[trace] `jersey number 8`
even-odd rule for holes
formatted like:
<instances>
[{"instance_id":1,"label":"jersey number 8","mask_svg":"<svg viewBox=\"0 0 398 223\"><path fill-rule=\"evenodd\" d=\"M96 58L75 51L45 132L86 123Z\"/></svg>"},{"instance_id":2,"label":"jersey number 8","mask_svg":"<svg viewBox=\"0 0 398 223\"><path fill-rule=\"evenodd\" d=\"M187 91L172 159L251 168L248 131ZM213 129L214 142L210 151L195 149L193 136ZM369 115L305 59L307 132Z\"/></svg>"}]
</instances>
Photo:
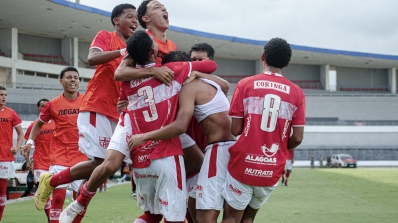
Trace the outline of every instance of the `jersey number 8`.
<instances>
[{"instance_id":1,"label":"jersey number 8","mask_svg":"<svg viewBox=\"0 0 398 223\"><path fill-rule=\"evenodd\" d=\"M268 94L264 96L263 110L261 122L261 126L260 126L263 131L270 132L274 131L276 126L281 102L281 98L277 95L272 94Z\"/></svg>"}]
</instances>

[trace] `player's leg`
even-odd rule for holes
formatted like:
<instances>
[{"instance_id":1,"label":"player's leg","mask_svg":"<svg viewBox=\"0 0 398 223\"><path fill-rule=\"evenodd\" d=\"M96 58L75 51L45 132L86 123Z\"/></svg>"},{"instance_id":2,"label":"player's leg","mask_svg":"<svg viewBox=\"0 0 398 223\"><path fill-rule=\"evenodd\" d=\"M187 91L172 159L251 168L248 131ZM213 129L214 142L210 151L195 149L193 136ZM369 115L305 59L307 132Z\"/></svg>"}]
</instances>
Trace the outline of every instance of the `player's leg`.
<instances>
[{"instance_id":1,"label":"player's leg","mask_svg":"<svg viewBox=\"0 0 398 223\"><path fill-rule=\"evenodd\" d=\"M44 169L34 169L34 177L36 181L36 182L40 182L40 176L44 173L50 172L49 171L48 169L42 170ZM46 202L44 207L44 211L49 222L49 217L51 205L51 198L48 198ZM37 190L39 187L39 183L37 183L36 188Z\"/></svg>"},{"instance_id":2,"label":"player's leg","mask_svg":"<svg viewBox=\"0 0 398 223\"><path fill-rule=\"evenodd\" d=\"M7 187L8 179L10 178L14 178L15 176L15 168L13 160L12 162L0 162L0 166L2 166L2 168L0 168L0 223L4 212L5 207L7 198Z\"/></svg>"},{"instance_id":3,"label":"player's leg","mask_svg":"<svg viewBox=\"0 0 398 223\"><path fill-rule=\"evenodd\" d=\"M187 178L188 199L188 208L187 215L190 215L187 217L188 223L192 223L190 222L196 223L196 187L199 175L199 173L197 173L192 176L189 176L189 178Z\"/></svg>"},{"instance_id":4,"label":"player's leg","mask_svg":"<svg viewBox=\"0 0 398 223\"><path fill-rule=\"evenodd\" d=\"M50 223L58 223L59 221L59 217L62 210L66 195L66 187L61 187L63 188L56 188L53 190L52 201L50 209Z\"/></svg>"},{"instance_id":5,"label":"player's leg","mask_svg":"<svg viewBox=\"0 0 398 223\"><path fill-rule=\"evenodd\" d=\"M2 216L4 212L5 207L7 198L7 184L8 180L6 179L0 178L0 222L2 218Z\"/></svg>"}]
</instances>

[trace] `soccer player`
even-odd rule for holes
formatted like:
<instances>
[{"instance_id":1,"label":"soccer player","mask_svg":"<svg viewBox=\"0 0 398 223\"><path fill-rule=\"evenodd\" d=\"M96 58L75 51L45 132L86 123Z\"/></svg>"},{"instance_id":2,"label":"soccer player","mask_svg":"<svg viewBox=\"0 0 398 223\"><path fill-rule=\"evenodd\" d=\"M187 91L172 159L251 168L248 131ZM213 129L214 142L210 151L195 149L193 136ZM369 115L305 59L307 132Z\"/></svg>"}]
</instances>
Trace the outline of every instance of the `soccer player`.
<instances>
[{"instance_id":1,"label":"soccer player","mask_svg":"<svg viewBox=\"0 0 398 223\"><path fill-rule=\"evenodd\" d=\"M33 172L36 182L39 182L41 174L49 171L51 160L49 155L51 152L50 146L52 137L54 133L55 127L55 122L50 120L48 123L43 125L39 134L35 140L34 145L35 149L33 153L33 157L34 163L33 168ZM37 103L37 109L40 114L43 108L50 100L42 98ZM30 133L35 123L41 119L37 119L29 125L26 131L24 136L25 140L29 140ZM44 209L46 215L49 221L49 215L51 204L50 199L47 199ZM30 155L30 151L26 151L26 155Z\"/></svg>"},{"instance_id":2,"label":"soccer player","mask_svg":"<svg viewBox=\"0 0 398 223\"><path fill-rule=\"evenodd\" d=\"M17 113L13 110L5 106L7 99L7 93L6 88L0 86L0 221L1 221L4 210L6 203L7 198L6 194L7 186L7 182L9 178L14 178L15 174L14 161L14 156L19 150L22 144L23 138L23 131L21 125L22 122ZM17 144L13 146L13 134L14 128L18 135L17 140Z\"/></svg>"},{"instance_id":3,"label":"soccer player","mask_svg":"<svg viewBox=\"0 0 398 223\"><path fill-rule=\"evenodd\" d=\"M214 59L215 51L213 47L207 43L197 43L192 46L190 50L190 54L192 61L213 60Z\"/></svg>"},{"instance_id":4,"label":"soccer player","mask_svg":"<svg viewBox=\"0 0 398 223\"><path fill-rule=\"evenodd\" d=\"M223 199L221 196L221 191L225 177L227 173L227 167L229 159L229 155L228 148L235 143L235 138L231 133L231 121L227 114L229 109L229 102L220 86L211 80L202 79L198 80L194 80L183 87L180 93L179 100L179 108L176 120L172 123L158 130L141 134L134 134L130 139L129 144L130 148L140 145L149 140L163 140L175 137L186 131L193 115L200 124L207 140L207 144L205 156L203 164L199 174L196 189L196 222L216 222L220 211L223 207Z\"/></svg>"},{"instance_id":5,"label":"soccer player","mask_svg":"<svg viewBox=\"0 0 398 223\"><path fill-rule=\"evenodd\" d=\"M83 95L78 93L79 81L79 74L76 68L72 67L65 67L60 74L60 82L64 90L63 94L53 99L45 105L41 111L39 120L33 126L27 142L23 149L25 152L30 150L44 125L50 121L55 122L55 131L51 140L51 150L50 154L51 162L49 170L49 174L56 174L80 162L87 160L87 156L81 153L78 146L79 136L77 125L77 119ZM58 181L65 181L60 177L58 178L53 178L59 186L54 189L52 198L52 202L50 210L50 223L57 223L63 206L68 184L58 184ZM47 191L43 190L43 177L47 173L43 173L40 179L40 183L35 195L34 200L35 205L38 210L43 210L51 191ZM73 190L77 192L82 180L72 182L69 178L70 185ZM38 150L43 149L38 146ZM41 197L38 195L45 195Z\"/></svg>"},{"instance_id":6,"label":"soccer player","mask_svg":"<svg viewBox=\"0 0 398 223\"><path fill-rule=\"evenodd\" d=\"M282 186L288 186L287 183L291 173L292 173L292 170L294 162L294 151L296 150L289 150L286 159L286 163L285 168L282 173Z\"/></svg>"},{"instance_id":7,"label":"soccer player","mask_svg":"<svg viewBox=\"0 0 398 223\"><path fill-rule=\"evenodd\" d=\"M147 131L158 128L174 120L177 108L178 93L183 81L187 78L192 70L196 70L204 72L213 72L216 68L216 64L212 60L194 63L177 63L168 65L176 74L172 86L167 87L158 80L152 77L131 81L123 81L121 99L129 99L128 109L122 114L118 125L109 145L104 163L95 169L89 181L81 186L81 192L76 201L71 203L61 214L61 218L66 220L62 222L72 222L75 217L88 203L94 195L96 190L105 179L119 169L122 161L127 157L131 162L130 157L132 157L134 170L134 175L137 186L139 204L146 213L135 222L159 222L162 218L161 212L165 217L166 221L173 222L180 222L184 220L186 207L185 174L183 166L181 143L179 137L171 140L153 142L148 144L138 152L131 154L127 147L127 141L133 132ZM147 67L154 66L158 54L156 42L144 31L136 31L129 39L127 43L127 50L129 54L138 63Z\"/></svg>"},{"instance_id":8,"label":"soccer player","mask_svg":"<svg viewBox=\"0 0 398 223\"><path fill-rule=\"evenodd\" d=\"M287 153L299 145L302 141L305 122L305 99L303 91L296 85L282 76L282 69L289 64L292 52L289 44L281 38L272 38L264 47L264 52L261 57L263 64L264 73L245 78L238 82L232 98L229 114L232 118L232 134L236 136L240 135L238 141L229 149L230 159L228 166L228 172L222 192L225 202L223 222L253 222L256 214L262 205L266 202L277 185L285 166ZM291 128L293 132L290 138Z\"/></svg>"}]
</instances>

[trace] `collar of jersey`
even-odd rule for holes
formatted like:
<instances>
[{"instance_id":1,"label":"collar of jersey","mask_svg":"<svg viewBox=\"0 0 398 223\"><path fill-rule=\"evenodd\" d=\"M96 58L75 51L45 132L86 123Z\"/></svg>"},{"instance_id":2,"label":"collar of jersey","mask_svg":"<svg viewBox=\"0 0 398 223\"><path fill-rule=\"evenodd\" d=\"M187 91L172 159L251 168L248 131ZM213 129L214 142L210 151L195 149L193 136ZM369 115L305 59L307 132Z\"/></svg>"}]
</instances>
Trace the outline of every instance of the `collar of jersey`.
<instances>
[{"instance_id":1,"label":"collar of jersey","mask_svg":"<svg viewBox=\"0 0 398 223\"><path fill-rule=\"evenodd\" d=\"M272 75L276 76L283 77L283 75L279 73L269 72L270 71L265 71L264 74L268 75Z\"/></svg>"},{"instance_id":2,"label":"collar of jersey","mask_svg":"<svg viewBox=\"0 0 398 223\"><path fill-rule=\"evenodd\" d=\"M152 63L144 65L145 68L147 68L155 66L155 63ZM136 68L143 68L143 66L141 65L136 65Z\"/></svg>"}]
</instances>

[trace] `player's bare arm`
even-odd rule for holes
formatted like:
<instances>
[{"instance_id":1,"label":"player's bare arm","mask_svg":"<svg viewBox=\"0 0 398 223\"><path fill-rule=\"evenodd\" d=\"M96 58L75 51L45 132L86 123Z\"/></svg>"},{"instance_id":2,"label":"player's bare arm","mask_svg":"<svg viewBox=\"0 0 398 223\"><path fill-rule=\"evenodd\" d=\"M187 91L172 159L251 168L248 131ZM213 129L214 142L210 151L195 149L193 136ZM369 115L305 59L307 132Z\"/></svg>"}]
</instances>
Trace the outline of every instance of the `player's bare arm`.
<instances>
[{"instance_id":1,"label":"player's bare arm","mask_svg":"<svg viewBox=\"0 0 398 223\"><path fill-rule=\"evenodd\" d=\"M120 99L119 97L117 104L117 106L116 106L119 113L121 113L122 110L127 107L129 102L127 101L129 100L120 100Z\"/></svg>"},{"instance_id":2,"label":"player's bare arm","mask_svg":"<svg viewBox=\"0 0 398 223\"><path fill-rule=\"evenodd\" d=\"M142 134L136 134L131 137L128 144L131 151L135 147L140 145L150 140L163 140L173 138L185 133L188 127L193 115L196 95L197 90L196 90L194 85L182 88L179 94L179 109L175 121L168 125L160 129Z\"/></svg>"},{"instance_id":3,"label":"player's bare arm","mask_svg":"<svg viewBox=\"0 0 398 223\"><path fill-rule=\"evenodd\" d=\"M298 145L300 145L303 139L304 131L304 127L292 127L293 131L293 133L291 137L289 138L288 143L288 149L291 150L295 149Z\"/></svg>"},{"instance_id":4,"label":"player's bare arm","mask_svg":"<svg viewBox=\"0 0 398 223\"><path fill-rule=\"evenodd\" d=\"M128 57L124 58L118 67L115 72L115 80L120 81L129 81L144 78L150 77L154 77L168 86L170 85L174 77L174 72L167 67L159 67L141 68L139 69L135 68L135 62L132 58Z\"/></svg>"},{"instance_id":5,"label":"player's bare arm","mask_svg":"<svg viewBox=\"0 0 398 223\"><path fill-rule=\"evenodd\" d=\"M232 121L231 128L231 132L235 137L241 134L243 130L243 126L244 120L243 118L234 118L233 116Z\"/></svg>"},{"instance_id":6,"label":"player's bare arm","mask_svg":"<svg viewBox=\"0 0 398 223\"><path fill-rule=\"evenodd\" d=\"M34 125L29 136L29 139L26 143L21 149L22 149L24 153L28 153L29 155L32 145L33 142L29 140L32 140L34 141L39 134L42 128L45 123L43 121L39 120L34 124Z\"/></svg>"},{"instance_id":7,"label":"player's bare arm","mask_svg":"<svg viewBox=\"0 0 398 223\"><path fill-rule=\"evenodd\" d=\"M227 94L230 88L230 86L229 82L222 78L215 75L205 74L198 71L192 71L192 72L189 78L186 79L183 84L185 85L185 84L189 83L195 79L198 78L205 78L210 80L213 81L218 84L224 93ZM205 76L207 77L204 77Z\"/></svg>"},{"instance_id":8,"label":"player's bare arm","mask_svg":"<svg viewBox=\"0 0 398 223\"><path fill-rule=\"evenodd\" d=\"M15 127L15 129L17 133L18 137L17 135L17 144L16 146L12 146L11 151L12 154L14 155L18 152L21 147L23 140L23 130L21 125L19 125Z\"/></svg>"},{"instance_id":9,"label":"player's bare arm","mask_svg":"<svg viewBox=\"0 0 398 223\"><path fill-rule=\"evenodd\" d=\"M91 48L88 55L88 64L91 66L93 66L106 63L115 59L119 57L124 56L126 49L123 49L111 51L106 51L104 52L96 48Z\"/></svg>"}]
</instances>

